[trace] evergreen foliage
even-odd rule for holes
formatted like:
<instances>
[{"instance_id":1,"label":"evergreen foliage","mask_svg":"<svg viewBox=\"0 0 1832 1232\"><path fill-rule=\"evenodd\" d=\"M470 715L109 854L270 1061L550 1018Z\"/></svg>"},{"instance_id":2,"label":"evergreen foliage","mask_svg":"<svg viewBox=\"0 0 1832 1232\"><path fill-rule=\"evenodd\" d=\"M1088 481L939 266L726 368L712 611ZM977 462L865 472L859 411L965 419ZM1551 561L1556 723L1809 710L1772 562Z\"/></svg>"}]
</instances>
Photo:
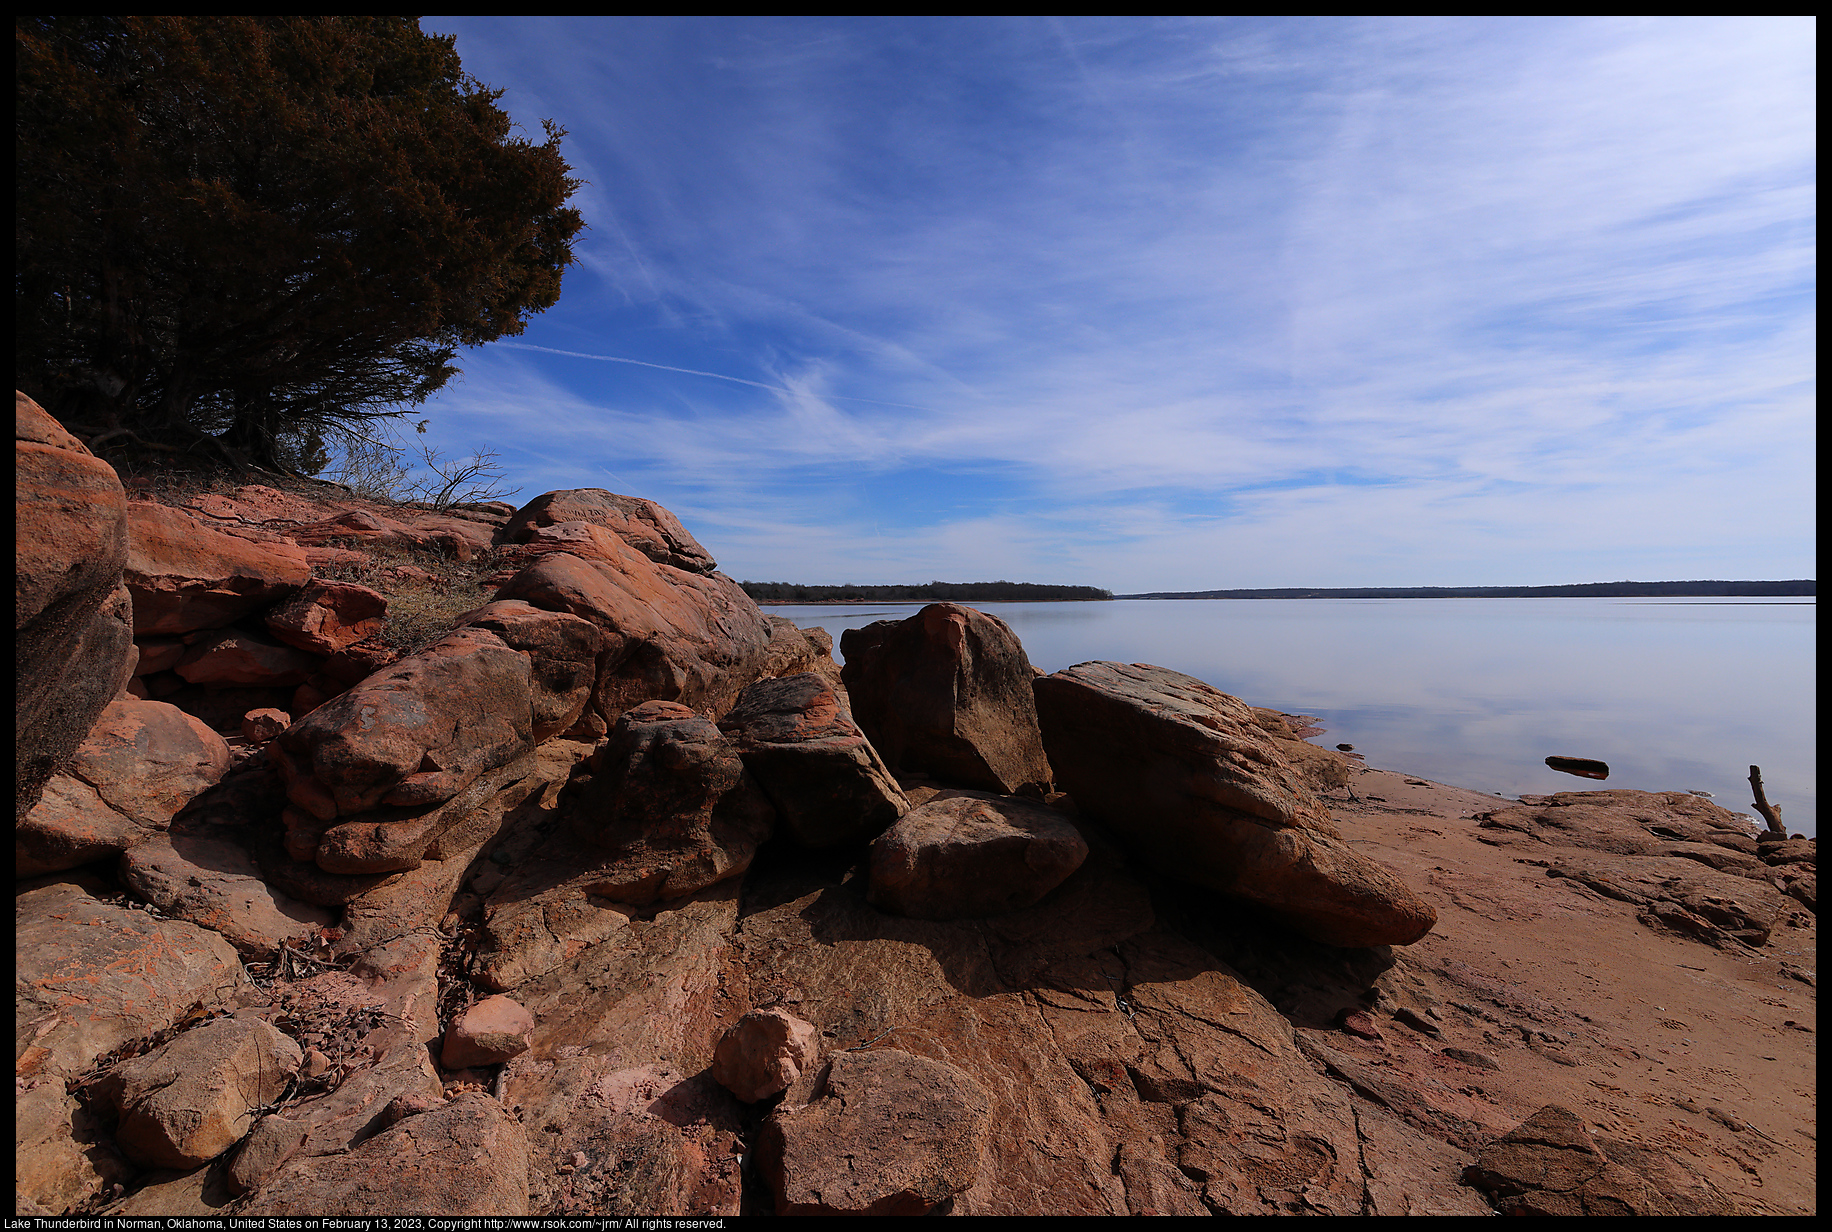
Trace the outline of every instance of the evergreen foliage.
<instances>
[{"instance_id":1,"label":"evergreen foliage","mask_svg":"<svg viewBox=\"0 0 1832 1232\"><path fill-rule=\"evenodd\" d=\"M582 217L564 204L578 186L559 150L562 131L547 121L541 144L520 137L492 91L463 72L451 38L425 35L409 17L273 17L77 16L16 19L16 383L80 435L129 438L151 448L205 451L275 469L323 468L327 446L367 440L377 422L422 401L454 375L457 349L522 332L525 318L554 304Z\"/></svg>"}]
</instances>

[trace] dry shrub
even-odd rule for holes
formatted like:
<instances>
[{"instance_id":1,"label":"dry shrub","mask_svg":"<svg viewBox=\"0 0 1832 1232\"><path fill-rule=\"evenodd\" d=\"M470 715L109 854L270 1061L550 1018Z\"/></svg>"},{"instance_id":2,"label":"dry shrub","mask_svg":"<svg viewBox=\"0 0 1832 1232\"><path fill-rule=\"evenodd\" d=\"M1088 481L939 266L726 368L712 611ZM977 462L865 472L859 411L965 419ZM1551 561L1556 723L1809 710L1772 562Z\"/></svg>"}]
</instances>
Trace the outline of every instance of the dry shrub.
<instances>
[{"instance_id":1,"label":"dry shrub","mask_svg":"<svg viewBox=\"0 0 1832 1232\"><path fill-rule=\"evenodd\" d=\"M438 550L372 545L335 540L327 545L364 553L369 560L322 567L313 571L317 577L360 584L380 593L389 602L384 625L377 637L403 657L432 645L451 630L458 616L490 602L495 595L483 581L501 567L497 551L478 552L469 562L459 562Z\"/></svg>"}]
</instances>

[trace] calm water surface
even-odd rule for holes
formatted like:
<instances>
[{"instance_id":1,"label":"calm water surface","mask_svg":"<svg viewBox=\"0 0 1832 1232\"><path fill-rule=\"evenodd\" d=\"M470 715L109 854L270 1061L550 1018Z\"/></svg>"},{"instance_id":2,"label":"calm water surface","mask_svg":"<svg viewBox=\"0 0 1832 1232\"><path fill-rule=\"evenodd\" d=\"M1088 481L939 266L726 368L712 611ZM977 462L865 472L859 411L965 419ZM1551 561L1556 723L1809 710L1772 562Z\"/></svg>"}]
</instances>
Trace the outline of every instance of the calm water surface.
<instances>
[{"instance_id":1,"label":"calm water surface","mask_svg":"<svg viewBox=\"0 0 1832 1232\"><path fill-rule=\"evenodd\" d=\"M1255 705L1317 716L1330 733L1318 744L1353 743L1370 765L1509 796L1603 787L1707 791L1732 811L1752 812L1746 768L1760 764L1767 793L1791 831L1815 834L1815 605L1810 599L1683 599L1473 598L1353 600L1119 600L1108 602L971 604L1004 620L1020 637L1033 664L1047 672L1093 659L1153 663L1192 675ZM859 605L771 605L765 610L833 633L837 659L841 630L910 615L922 603ZM1600 759L1612 768L1605 784L1559 774L1542 763L1552 753Z\"/></svg>"}]
</instances>

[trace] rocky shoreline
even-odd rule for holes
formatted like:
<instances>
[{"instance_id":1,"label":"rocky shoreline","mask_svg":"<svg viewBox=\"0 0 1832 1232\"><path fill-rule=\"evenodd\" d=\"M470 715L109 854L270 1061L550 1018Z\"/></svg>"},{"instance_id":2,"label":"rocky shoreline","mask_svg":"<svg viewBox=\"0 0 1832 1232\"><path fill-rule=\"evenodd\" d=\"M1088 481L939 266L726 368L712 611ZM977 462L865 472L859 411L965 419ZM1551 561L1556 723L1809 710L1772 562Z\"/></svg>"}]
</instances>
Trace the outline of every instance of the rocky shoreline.
<instances>
[{"instance_id":1,"label":"rocky shoreline","mask_svg":"<svg viewBox=\"0 0 1832 1232\"><path fill-rule=\"evenodd\" d=\"M1096 662L1042 676L1001 621L950 603L845 633L843 670L825 634L762 613L666 509L595 489L551 493L525 505L436 511L248 486L161 503L130 500L113 472L23 396L19 400L19 745L16 916L16 1213L137 1215L1344 1214L1810 1214L1814 1212L1815 843L1769 834L1689 793L1575 792L1512 801L1363 766L1304 740L1320 730L1160 668ZM489 591L414 643L388 642L386 622L430 586L401 563L395 595L331 576L387 552L479 562Z\"/></svg>"}]
</instances>

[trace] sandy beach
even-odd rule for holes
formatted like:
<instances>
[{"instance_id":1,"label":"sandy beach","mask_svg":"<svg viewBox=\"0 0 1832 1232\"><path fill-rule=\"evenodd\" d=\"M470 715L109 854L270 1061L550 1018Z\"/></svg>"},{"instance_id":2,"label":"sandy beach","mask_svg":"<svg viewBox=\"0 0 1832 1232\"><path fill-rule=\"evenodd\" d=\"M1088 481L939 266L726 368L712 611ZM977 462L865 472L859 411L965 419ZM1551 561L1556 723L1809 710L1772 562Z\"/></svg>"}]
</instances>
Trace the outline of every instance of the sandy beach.
<instances>
[{"instance_id":1,"label":"sandy beach","mask_svg":"<svg viewBox=\"0 0 1832 1232\"><path fill-rule=\"evenodd\" d=\"M1795 911L1761 948L1722 949L1641 925L1637 908L1546 870L1562 849L1502 847L1473 818L1515 802L1378 768L1364 769L1345 791L1330 792L1333 816L1353 846L1397 871L1437 907L1439 923L1425 939L1398 952L1398 965L1382 979L1434 1012L1438 1038L1378 1014L1378 1041L1294 1016L1300 1034L1362 1069L1349 1080L1376 1089L1383 1078L1423 1096L1433 1112L1503 1133L1546 1104L1561 1104L1579 1115L1594 1132L1667 1151L1761 1214L1798 1215L1816 1211L1816 928L1812 912ZM1451 1049L1478 1055L1498 1068L1451 1059Z\"/></svg>"}]
</instances>

